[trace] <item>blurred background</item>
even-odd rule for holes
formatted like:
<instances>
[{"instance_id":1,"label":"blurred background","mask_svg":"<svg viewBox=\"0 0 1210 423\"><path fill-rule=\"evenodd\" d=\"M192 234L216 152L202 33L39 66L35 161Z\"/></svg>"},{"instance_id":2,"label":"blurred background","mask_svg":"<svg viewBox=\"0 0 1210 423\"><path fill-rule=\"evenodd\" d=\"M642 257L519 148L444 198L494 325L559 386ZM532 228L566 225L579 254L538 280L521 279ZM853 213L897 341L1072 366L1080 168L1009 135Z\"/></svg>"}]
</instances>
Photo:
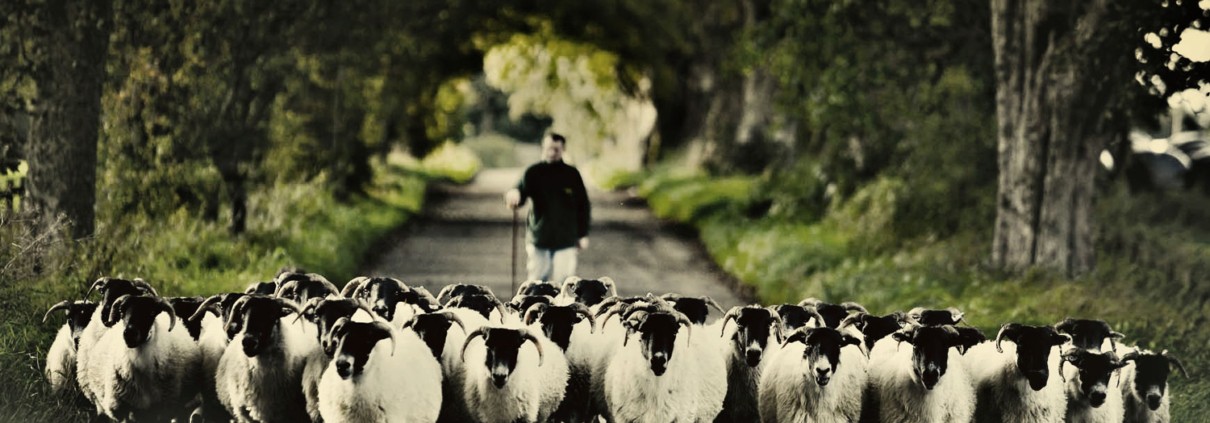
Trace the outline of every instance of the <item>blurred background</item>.
<instances>
[{"instance_id":1,"label":"blurred background","mask_svg":"<svg viewBox=\"0 0 1210 423\"><path fill-rule=\"evenodd\" d=\"M768 304L810 298L859 302L877 314L919 306L960 307L972 324L992 333L1005 321L1047 325L1068 316L1104 319L1141 346L1170 350L1188 365L1192 379L1173 378L1173 421L1198 421L1210 408L1210 329L1210 109L1210 1L1054 2L762 0L589 0L576 2L428 0L273 1L9 0L0 4L0 352L6 365L0 367L0 420L86 420L90 411L75 399L50 396L39 372L54 326L38 322L47 305L80 295L100 275L142 277L179 295L204 295L267 280L282 266L300 266L340 283L356 275L375 245L422 210L429 183L470 181L483 168L525 166L537 156L519 153L550 130L568 136L568 158L598 190L627 190L660 217L694 230L718 265Z\"/></svg>"}]
</instances>

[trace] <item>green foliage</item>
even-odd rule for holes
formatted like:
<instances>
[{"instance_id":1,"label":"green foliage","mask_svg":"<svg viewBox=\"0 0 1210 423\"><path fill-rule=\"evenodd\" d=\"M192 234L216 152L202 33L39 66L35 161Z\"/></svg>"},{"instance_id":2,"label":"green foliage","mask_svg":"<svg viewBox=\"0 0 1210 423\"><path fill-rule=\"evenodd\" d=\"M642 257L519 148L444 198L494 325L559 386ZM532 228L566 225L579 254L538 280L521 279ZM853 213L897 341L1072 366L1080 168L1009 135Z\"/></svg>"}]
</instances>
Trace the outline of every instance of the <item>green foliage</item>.
<instances>
[{"instance_id":1,"label":"green foliage","mask_svg":"<svg viewBox=\"0 0 1210 423\"><path fill-rule=\"evenodd\" d=\"M517 145L520 141L505 135L494 133L488 133L464 139L458 144L471 150L479 160L485 168L500 167L521 167L529 164L517 158Z\"/></svg>"},{"instance_id":2,"label":"green foliage","mask_svg":"<svg viewBox=\"0 0 1210 423\"><path fill-rule=\"evenodd\" d=\"M669 172L651 175L639 185L639 193L646 198L650 207L655 215L661 218L682 222L695 223L713 215L736 216L740 205L747 203L756 185L755 179L748 177L735 177L712 179L702 174Z\"/></svg>"},{"instance_id":3,"label":"green foliage","mask_svg":"<svg viewBox=\"0 0 1210 423\"><path fill-rule=\"evenodd\" d=\"M457 183L465 183L470 181L478 172L482 165L480 160L473 151L466 147L451 142L447 142L434 150L420 161L419 169L431 177L442 178Z\"/></svg>"}]
</instances>

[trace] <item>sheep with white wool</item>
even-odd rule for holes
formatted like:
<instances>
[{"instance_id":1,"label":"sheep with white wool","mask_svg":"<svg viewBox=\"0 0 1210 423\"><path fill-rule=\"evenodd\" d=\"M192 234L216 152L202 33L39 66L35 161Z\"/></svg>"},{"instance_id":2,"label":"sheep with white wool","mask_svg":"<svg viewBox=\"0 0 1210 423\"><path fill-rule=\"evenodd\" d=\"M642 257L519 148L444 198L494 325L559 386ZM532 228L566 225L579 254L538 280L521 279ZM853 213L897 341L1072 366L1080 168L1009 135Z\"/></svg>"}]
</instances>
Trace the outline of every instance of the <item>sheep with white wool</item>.
<instances>
[{"instance_id":1,"label":"sheep with white wool","mask_svg":"<svg viewBox=\"0 0 1210 423\"><path fill-rule=\"evenodd\" d=\"M178 325L171 305L162 298L155 296L124 296L114 303L108 320L114 323L112 330L106 331L96 343L89 368L81 369L97 381L95 406L106 416L116 421L140 420L145 421L161 421L173 418L186 418L190 410L186 410L186 402L193 399L196 394L197 363L198 353L194 342L182 324Z\"/></svg>"},{"instance_id":2,"label":"sheep with white wool","mask_svg":"<svg viewBox=\"0 0 1210 423\"><path fill-rule=\"evenodd\" d=\"M332 296L327 298L311 297L297 317L307 321L316 328L314 332L319 346L305 355L302 376L302 389L306 404L307 413L313 421L319 421L321 417L319 407L319 385L336 351L336 346L329 334L336 322L342 318L351 318L359 322L372 322L375 318L373 311L359 300Z\"/></svg>"},{"instance_id":3,"label":"sheep with white wool","mask_svg":"<svg viewBox=\"0 0 1210 423\"><path fill-rule=\"evenodd\" d=\"M85 372L91 365L93 355L93 347L99 340L116 322L110 320L112 306L120 298L127 295L144 295L159 296L151 286L141 279L130 280L117 278L103 277L93 282L85 296L86 298L95 290L101 293L102 297L88 322L81 333L77 344L76 363L77 381L81 391L90 402L97 405L97 398L96 394L102 387L100 383L93 375L98 372ZM97 407L97 412L102 413L101 409Z\"/></svg>"},{"instance_id":4,"label":"sheep with white wool","mask_svg":"<svg viewBox=\"0 0 1210 423\"><path fill-rule=\"evenodd\" d=\"M867 383L866 355L860 338L831 328L804 328L792 332L785 340L781 348L770 354L769 362L761 376L759 386L759 400L760 418L762 422L824 422L857 421L861 416L864 391Z\"/></svg>"},{"instance_id":5,"label":"sheep with white wool","mask_svg":"<svg viewBox=\"0 0 1210 423\"><path fill-rule=\"evenodd\" d=\"M1171 366L1175 366L1187 379L1189 375L1181 362L1164 350L1159 353L1142 349L1132 349L1123 355L1121 361L1128 364L1121 370L1120 388L1124 399L1125 421L1129 423L1165 423L1170 421L1168 386L1167 381Z\"/></svg>"},{"instance_id":6,"label":"sheep with white wool","mask_svg":"<svg viewBox=\"0 0 1210 423\"><path fill-rule=\"evenodd\" d=\"M474 419L483 423L541 422L547 420L559 405L567 382L568 373L566 361L558 347L540 334L524 328L480 327L469 334L461 351L465 364L465 375L463 395L467 408ZM526 347L532 342L533 348Z\"/></svg>"},{"instance_id":7,"label":"sheep with white wool","mask_svg":"<svg viewBox=\"0 0 1210 423\"><path fill-rule=\"evenodd\" d=\"M238 422L285 422L306 421L308 417L301 387L301 376L306 356L317 348L317 341L304 330L303 322L298 322L292 314L301 312L301 308L289 300L261 295L246 295L233 304L232 323L238 323L241 328L228 345L219 361L215 377L217 393L220 401Z\"/></svg>"},{"instance_id":8,"label":"sheep with white wool","mask_svg":"<svg viewBox=\"0 0 1210 423\"><path fill-rule=\"evenodd\" d=\"M960 355L955 347L961 344L960 335L952 326L924 326L908 325L890 336L896 342L891 353L880 361L871 360L869 367L869 382L878 407L877 421L888 422L970 422L973 417L975 401L974 388L964 366L959 363ZM875 350L882 344L877 342Z\"/></svg>"},{"instance_id":9,"label":"sheep with white wool","mask_svg":"<svg viewBox=\"0 0 1210 423\"><path fill-rule=\"evenodd\" d=\"M194 314L185 320L201 323L201 332L197 340L201 365L199 370L202 405L199 416L208 421L229 421L231 417L218 399L214 376L217 370L218 364L232 337L238 332L238 328L230 325L234 303L247 294L239 293L226 293L209 296L198 307Z\"/></svg>"},{"instance_id":10,"label":"sheep with white wool","mask_svg":"<svg viewBox=\"0 0 1210 423\"><path fill-rule=\"evenodd\" d=\"M704 351L692 348L692 324L686 316L672 308L666 301L650 295L648 303L638 303L626 310L622 320L626 333L620 349L615 352L605 371L605 395L608 406L608 420L627 422L705 422L714 420L721 411L726 393L726 361L718 351ZM686 331L680 333L682 325Z\"/></svg>"},{"instance_id":11,"label":"sheep with white wool","mask_svg":"<svg viewBox=\"0 0 1210 423\"><path fill-rule=\"evenodd\" d=\"M600 304L609 299L617 297L616 283L609 277L601 277L597 279L583 279L572 275L564 281L560 292L555 299L555 304L564 305L575 302L585 305L596 315L600 315Z\"/></svg>"},{"instance_id":12,"label":"sheep with white wool","mask_svg":"<svg viewBox=\"0 0 1210 423\"><path fill-rule=\"evenodd\" d=\"M331 328L329 335L338 346L334 358L324 373L319 386L319 410L325 422L380 422L429 423L438 420L442 399L440 366L422 341L412 332L401 332L382 320L366 323L352 321L342 316Z\"/></svg>"},{"instance_id":13,"label":"sheep with white wool","mask_svg":"<svg viewBox=\"0 0 1210 423\"><path fill-rule=\"evenodd\" d=\"M978 421L1019 422L1029 423L1062 422L1065 417L1067 398L1059 370L1060 360L1060 346L1069 341L1069 337L1059 333L1049 326L1033 326L1009 323L1002 326L994 343L985 343L974 346L964 357L976 388L977 399L976 414Z\"/></svg>"},{"instance_id":14,"label":"sheep with white wool","mask_svg":"<svg viewBox=\"0 0 1210 423\"><path fill-rule=\"evenodd\" d=\"M522 319L531 331L539 331L556 346L560 349L566 359L568 367L568 382L560 403L552 415L552 420L573 422L586 421L591 414L591 373L592 359L594 355L592 339L595 328L595 318L585 305L577 303L562 306L539 302L529 306ZM537 298L550 298L545 296Z\"/></svg>"},{"instance_id":15,"label":"sheep with white wool","mask_svg":"<svg viewBox=\"0 0 1210 423\"><path fill-rule=\"evenodd\" d=\"M714 348L722 348L727 366L727 393L725 397L722 410L715 420L721 422L749 422L757 420L760 416L758 404L758 386L766 364L766 352L778 348L781 342L781 318L771 307L767 308L755 304L744 307L732 307L720 320L719 334L726 340L724 344ZM729 322L734 322L731 332L727 330Z\"/></svg>"},{"instance_id":16,"label":"sheep with white wool","mask_svg":"<svg viewBox=\"0 0 1210 423\"><path fill-rule=\"evenodd\" d=\"M417 314L402 327L406 330L411 330L424 341L441 364L442 376L442 403L439 421L461 422L473 420L464 398L464 386L466 365L460 353L468 334L488 323L482 315L470 309L450 308L431 313ZM460 328L454 331L453 324Z\"/></svg>"},{"instance_id":17,"label":"sheep with white wool","mask_svg":"<svg viewBox=\"0 0 1210 423\"><path fill-rule=\"evenodd\" d=\"M44 314L43 320L44 324L55 311L66 310L67 320L60 328L51 346L47 352L46 367L44 373L53 390L56 394L65 395L79 392L79 387L76 380L77 345L81 334L97 307L96 303L85 300L72 301L66 300L54 305Z\"/></svg>"},{"instance_id":18,"label":"sheep with white wool","mask_svg":"<svg viewBox=\"0 0 1210 423\"><path fill-rule=\"evenodd\" d=\"M1068 400L1068 404L1065 421L1073 423L1100 423L1123 422L1125 413L1122 392L1114 387L1118 380L1118 370L1125 365L1113 351L1097 352L1073 346L1061 353L1060 372L1065 376L1066 382L1065 388ZM1065 364L1072 365L1065 368Z\"/></svg>"}]
</instances>

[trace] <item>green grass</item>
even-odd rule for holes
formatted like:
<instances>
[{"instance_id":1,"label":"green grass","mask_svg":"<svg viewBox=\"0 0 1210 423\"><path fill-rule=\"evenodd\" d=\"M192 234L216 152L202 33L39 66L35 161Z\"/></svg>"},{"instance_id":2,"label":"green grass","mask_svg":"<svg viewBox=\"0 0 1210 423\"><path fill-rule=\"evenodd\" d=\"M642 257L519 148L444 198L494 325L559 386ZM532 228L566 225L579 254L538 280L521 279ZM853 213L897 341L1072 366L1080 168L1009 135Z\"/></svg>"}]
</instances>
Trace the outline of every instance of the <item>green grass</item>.
<instances>
[{"instance_id":1,"label":"green grass","mask_svg":"<svg viewBox=\"0 0 1210 423\"><path fill-rule=\"evenodd\" d=\"M418 168L416 162L393 155L389 163L380 163L367 196L339 203L319 183L283 184L250 195L247 233L237 237L228 236L224 222L203 222L181 212L159 222L131 216L98 225L98 234L92 239L76 242L62 239L63 226L51 231L34 231L25 217L0 210L0 306L0 381L0 421L86 421L91 414L91 406L75 398L58 398L50 393L42 373L46 351L63 319L55 316L43 325L40 318L48 306L63 299L80 298L91 281L104 275L146 278L164 295L204 295L242 289L251 282L270 279L282 266L299 266L326 276L339 286L352 277L378 239L403 224L421 208L427 175L462 172L466 169L449 172L434 165Z\"/></svg>"},{"instance_id":2,"label":"green grass","mask_svg":"<svg viewBox=\"0 0 1210 423\"><path fill-rule=\"evenodd\" d=\"M993 337L1002 323L1052 324L1068 316L1103 319L1128 336L1125 342L1157 350L1167 349L1183 360L1192 378L1171 377L1173 421L1200 421L1210 410L1210 382L1204 379L1210 369L1210 332L1206 322L1210 310L1210 246L1210 200L1185 194L1136 197L1116 188L1101 195L1097 218L1100 225L1097 270L1076 280L1039 270L1016 276L989 268L985 261L990 250L990 231L967 231L942 239L895 239L896 203L903 200L901 183L883 178L866 185L848 198L834 202L822 218L814 220L744 215L754 192L764 191L759 181L741 178L713 179L699 174L663 169L646 176L639 190L659 217L694 225L713 259L729 273L755 289L760 301L769 304L798 301L809 296L832 302L856 301L878 314L920 306L939 308L954 306L964 311L969 322Z\"/></svg>"}]
</instances>

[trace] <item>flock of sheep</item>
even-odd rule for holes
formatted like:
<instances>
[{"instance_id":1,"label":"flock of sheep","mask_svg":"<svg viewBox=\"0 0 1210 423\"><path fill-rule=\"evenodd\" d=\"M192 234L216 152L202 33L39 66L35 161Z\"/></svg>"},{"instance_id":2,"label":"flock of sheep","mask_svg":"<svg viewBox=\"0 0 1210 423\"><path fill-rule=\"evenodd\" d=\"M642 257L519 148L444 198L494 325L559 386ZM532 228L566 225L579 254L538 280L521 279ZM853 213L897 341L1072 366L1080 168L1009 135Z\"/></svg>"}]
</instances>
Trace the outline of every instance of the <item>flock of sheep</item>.
<instances>
[{"instance_id":1,"label":"flock of sheep","mask_svg":"<svg viewBox=\"0 0 1210 423\"><path fill-rule=\"evenodd\" d=\"M992 341L964 323L959 310L916 309L877 317L855 303L831 304L814 299L768 307L754 305L723 310L710 298L673 295L618 297L613 280L569 278L561 286L541 281L527 281L507 303L482 285L448 285L437 296L393 278L357 277L341 290L320 275L286 269L271 282L254 283L244 292L201 297L162 297L146 281L103 277L91 286L102 299L60 302L46 313L65 312L67 319L48 353L46 375L55 391L83 394L100 414L117 421L362 422L595 422L599 418L612 422L974 422L1168 422L1167 379L1171 365L1184 372L1182 364L1170 354L1117 345L1122 336L1101 320L1066 320L1050 327L1006 323ZM707 325L711 308L723 314Z\"/></svg>"}]
</instances>

